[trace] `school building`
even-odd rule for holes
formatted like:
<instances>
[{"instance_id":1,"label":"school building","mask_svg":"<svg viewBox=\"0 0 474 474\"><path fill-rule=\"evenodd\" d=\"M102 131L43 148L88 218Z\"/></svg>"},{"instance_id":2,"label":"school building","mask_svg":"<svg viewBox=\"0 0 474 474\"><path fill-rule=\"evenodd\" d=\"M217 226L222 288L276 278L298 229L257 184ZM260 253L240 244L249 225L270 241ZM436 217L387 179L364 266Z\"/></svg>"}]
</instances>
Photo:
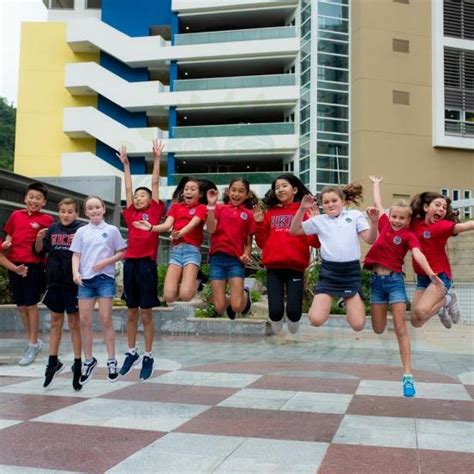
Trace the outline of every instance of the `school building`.
<instances>
[{"instance_id":1,"label":"school building","mask_svg":"<svg viewBox=\"0 0 474 474\"><path fill-rule=\"evenodd\" d=\"M260 196L276 176L286 170L295 173L316 192L326 185L359 181L368 186L366 203L371 203L368 174L384 175L383 196L387 206L392 197L407 197L423 190L441 190L456 201L474 197L474 0L43 0L48 10L47 22L23 24L22 33L15 161L15 172L28 176L58 178L123 175L115 152L124 144L131 156L135 185L148 184L151 165L151 139L160 138L167 142L161 170L163 197L170 197L174 184L184 175L205 176L224 186L232 177L245 175ZM472 217L473 207L464 207L465 217Z\"/></svg>"}]
</instances>

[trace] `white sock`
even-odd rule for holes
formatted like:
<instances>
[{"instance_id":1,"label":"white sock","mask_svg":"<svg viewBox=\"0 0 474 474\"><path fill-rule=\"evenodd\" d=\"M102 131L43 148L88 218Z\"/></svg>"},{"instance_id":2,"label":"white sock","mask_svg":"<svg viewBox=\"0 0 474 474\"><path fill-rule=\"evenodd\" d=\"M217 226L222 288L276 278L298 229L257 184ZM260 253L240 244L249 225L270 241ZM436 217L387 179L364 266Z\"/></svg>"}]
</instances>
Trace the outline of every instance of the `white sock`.
<instances>
[{"instance_id":1,"label":"white sock","mask_svg":"<svg viewBox=\"0 0 474 474\"><path fill-rule=\"evenodd\" d=\"M142 353L145 354L143 355L150 358L154 358L153 357L151 350L150 352L146 352Z\"/></svg>"},{"instance_id":2,"label":"white sock","mask_svg":"<svg viewBox=\"0 0 474 474\"><path fill-rule=\"evenodd\" d=\"M133 347L135 348L128 348L128 352L133 355L135 355L137 352L137 347Z\"/></svg>"},{"instance_id":3,"label":"white sock","mask_svg":"<svg viewBox=\"0 0 474 474\"><path fill-rule=\"evenodd\" d=\"M413 378L412 374L403 374L403 377L408 378Z\"/></svg>"},{"instance_id":4,"label":"white sock","mask_svg":"<svg viewBox=\"0 0 474 474\"><path fill-rule=\"evenodd\" d=\"M449 294L448 293L445 297L445 306L447 306L451 303L452 299L451 295Z\"/></svg>"}]
</instances>

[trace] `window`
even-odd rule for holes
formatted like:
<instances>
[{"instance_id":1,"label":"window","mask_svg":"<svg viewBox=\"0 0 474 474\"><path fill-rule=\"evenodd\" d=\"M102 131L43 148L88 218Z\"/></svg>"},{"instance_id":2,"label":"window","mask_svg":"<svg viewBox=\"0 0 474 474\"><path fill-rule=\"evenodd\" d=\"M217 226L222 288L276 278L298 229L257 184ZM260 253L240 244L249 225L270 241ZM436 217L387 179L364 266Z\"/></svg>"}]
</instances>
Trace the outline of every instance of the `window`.
<instances>
[{"instance_id":1,"label":"window","mask_svg":"<svg viewBox=\"0 0 474 474\"><path fill-rule=\"evenodd\" d=\"M444 0L443 8L444 30L444 35L454 37L466 39L474 39L474 2L471 0Z\"/></svg>"},{"instance_id":2,"label":"window","mask_svg":"<svg viewBox=\"0 0 474 474\"><path fill-rule=\"evenodd\" d=\"M409 42L408 40L398 39L394 38L392 41L392 50L395 52L409 53Z\"/></svg>"},{"instance_id":3,"label":"window","mask_svg":"<svg viewBox=\"0 0 474 474\"><path fill-rule=\"evenodd\" d=\"M441 188L441 194L446 197L450 197L449 189L447 188Z\"/></svg>"},{"instance_id":4,"label":"window","mask_svg":"<svg viewBox=\"0 0 474 474\"><path fill-rule=\"evenodd\" d=\"M472 212L473 206L469 206L471 207L465 207L464 210L464 218L467 219L471 219L472 217ZM468 199L466 200L472 199L472 194L471 190L464 190L463 193L463 199Z\"/></svg>"},{"instance_id":5,"label":"window","mask_svg":"<svg viewBox=\"0 0 474 474\"><path fill-rule=\"evenodd\" d=\"M50 9L74 9L74 0L45 0L44 2L46 6Z\"/></svg>"},{"instance_id":6,"label":"window","mask_svg":"<svg viewBox=\"0 0 474 474\"><path fill-rule=\"evenodd\" d=\"M410 92L393 90L392 93L392 98L393 104L405 105L409 105L410 101L410 97L409 93Z\"/></svg>"},{"instance_id":7,"label":"window","mask_svg":"<svg viewBox=\"0 0 474 474\"><path fill-rule=\"evenodd\" d=\"M89 9L100 9L101 7L101 0L86 0L86 8Z\"/></svg>"},{"instance_id":8,"label":"window","mask_svg":"<svg viewBox=\"0 0 474 474\"><path fill-rule=\"evenodd\" d=\"M452 192L452 201L454 202L460 200L460 190L458 189L453 189Z\"/></svg>"}]
</instances>

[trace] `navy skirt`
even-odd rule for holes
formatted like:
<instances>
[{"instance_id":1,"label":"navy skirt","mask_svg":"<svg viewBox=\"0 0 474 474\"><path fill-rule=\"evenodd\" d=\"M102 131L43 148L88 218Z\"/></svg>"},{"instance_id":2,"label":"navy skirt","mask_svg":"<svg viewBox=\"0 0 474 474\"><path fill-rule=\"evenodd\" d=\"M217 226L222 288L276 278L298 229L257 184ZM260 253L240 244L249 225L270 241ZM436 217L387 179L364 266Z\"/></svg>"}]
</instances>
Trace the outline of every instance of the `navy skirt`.
<instances>
[{"instance_id":1,"label":"navy skirt","mask_svg":"<svg viewBox=\"0 0 474 474\"><path fill-rule=\"evenodd\" d=\"M355 261L341 262L322 261L318 282L315 288L315 294L327 294L331 296L338 297L349 298L358 293L364 298L361 285L361 273L360 260Z\"/></svg>"}]
</instances>

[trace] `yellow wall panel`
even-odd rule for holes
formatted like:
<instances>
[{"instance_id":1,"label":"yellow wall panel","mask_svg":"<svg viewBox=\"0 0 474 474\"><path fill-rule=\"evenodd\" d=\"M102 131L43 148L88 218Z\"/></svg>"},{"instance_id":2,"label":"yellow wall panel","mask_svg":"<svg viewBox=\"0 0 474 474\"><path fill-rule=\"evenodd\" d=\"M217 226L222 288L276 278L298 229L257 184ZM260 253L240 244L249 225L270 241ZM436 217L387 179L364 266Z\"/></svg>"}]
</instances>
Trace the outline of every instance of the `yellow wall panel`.
<instances>
[{"instance_id":1,"label":"yellow wall panel","mask_svg":"<svg viewBox=\"0 0 474 474\"><path fill-rule=\"evenodd\" d=\"M97 96L74 97L64 88L65 65L69 63L99 61L99 54L75 54L66 43L66 24L58 22L50 23L24 23L22 27L20 61L20 75L18 97L14 172L28 176L60 176L60 161L62 153L87 151L95 153L95 139L70 139L62 130L63 111L65 107L97 106Z\"/></svg>"}]
</instances>

